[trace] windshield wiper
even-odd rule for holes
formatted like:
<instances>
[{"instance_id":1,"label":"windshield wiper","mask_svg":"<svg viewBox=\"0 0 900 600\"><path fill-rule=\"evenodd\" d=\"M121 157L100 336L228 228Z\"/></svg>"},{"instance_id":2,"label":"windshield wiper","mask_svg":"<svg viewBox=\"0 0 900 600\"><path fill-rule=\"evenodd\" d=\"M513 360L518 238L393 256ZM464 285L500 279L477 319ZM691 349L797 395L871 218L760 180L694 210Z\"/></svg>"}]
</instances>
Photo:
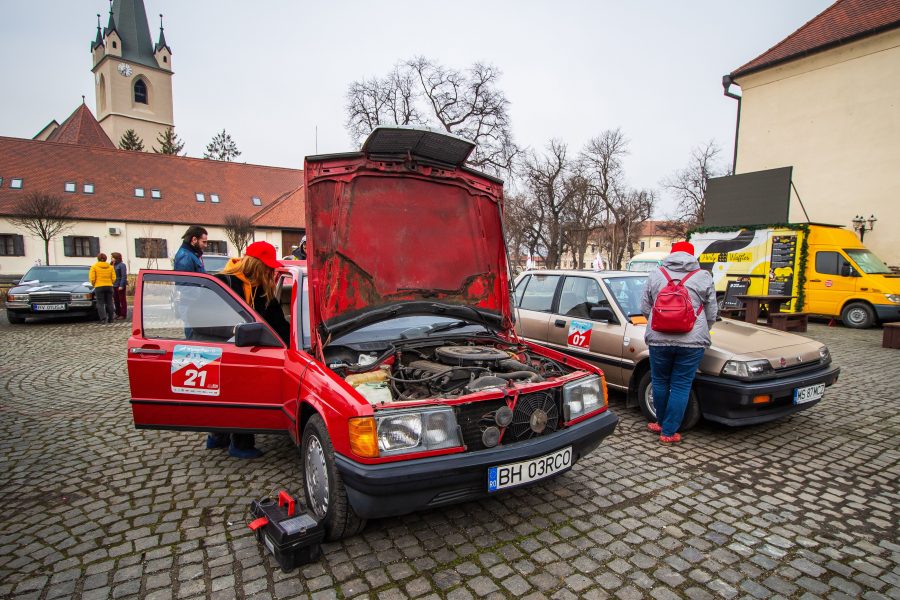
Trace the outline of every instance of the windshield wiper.
<instances>
[{"instance_id":1,"label":"windshield wiper","mask_svg":"<svg viewBox=\"0 0 900 600\"><path fill-rule=\"evenodd\" d=\"M455 321L437 324L430 326L422 332L425 335L429 335L433 333L460 328L476 324L461 320L459 321Z\"/></svg>"}]
</instances>

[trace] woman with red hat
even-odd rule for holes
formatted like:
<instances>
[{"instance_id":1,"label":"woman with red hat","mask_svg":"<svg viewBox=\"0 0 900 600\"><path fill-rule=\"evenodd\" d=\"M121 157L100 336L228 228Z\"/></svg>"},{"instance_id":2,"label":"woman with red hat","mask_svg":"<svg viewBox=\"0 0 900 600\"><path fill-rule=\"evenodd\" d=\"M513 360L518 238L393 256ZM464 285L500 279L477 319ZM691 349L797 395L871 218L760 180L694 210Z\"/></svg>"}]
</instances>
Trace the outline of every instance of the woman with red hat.
<instances>
[{"instance_id":1,"label":"woman with red hat","mask_svg":"<svg viewBox=\"0 0 900 600\"><path fill-rule=\"evenodd\" d=\"M275 272L280 265L273 245L264 241L257 241L248 246L243 257L239 259L233 258L216 277L222 280L265 320L287 345L289 343L290 327L283 314L279 301L275 296ZM229 455L239 458L256 458L263 453L255 447L255 437L251 434L230 434ZM223 447L228 441L227 434L210 434L211 438L207 443L207 447Z\"/></svg>"}]
</instances>

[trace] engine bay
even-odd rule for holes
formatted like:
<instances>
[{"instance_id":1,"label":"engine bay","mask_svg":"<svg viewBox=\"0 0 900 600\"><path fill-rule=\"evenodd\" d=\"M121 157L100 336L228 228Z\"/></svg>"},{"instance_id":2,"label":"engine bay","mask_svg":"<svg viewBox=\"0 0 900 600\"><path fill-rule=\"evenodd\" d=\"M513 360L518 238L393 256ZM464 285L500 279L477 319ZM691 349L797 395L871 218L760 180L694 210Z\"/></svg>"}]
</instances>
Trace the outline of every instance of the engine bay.
<instances>
[{"instance_id":1,"label":"engine bay","mask_svg":"<svg viewBox=\"0 0 900 600\"><path fill-rule=\"evenodd\" d=\"M516 384L547 381L571 373L573 369L555 361L531 352L525 346L478 341L454 343L440 342L405 344L401 346L378 344L360 344L349 346L330 346L325 351L326 364L373 405L394 402L455 398L493 388L503 389Z\"/></svg>"}]
</instances>

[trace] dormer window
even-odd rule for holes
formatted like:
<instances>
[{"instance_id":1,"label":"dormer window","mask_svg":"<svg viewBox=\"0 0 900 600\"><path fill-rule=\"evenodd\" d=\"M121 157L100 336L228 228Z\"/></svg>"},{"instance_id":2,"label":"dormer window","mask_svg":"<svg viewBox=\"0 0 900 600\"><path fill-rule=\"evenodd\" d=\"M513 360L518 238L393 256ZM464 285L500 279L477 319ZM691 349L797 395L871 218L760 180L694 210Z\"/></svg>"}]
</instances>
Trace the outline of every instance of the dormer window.
<instances>
[{"instance_id":1,"label":"dormer window","mask_svg":"<svg viewBox=\"0 0 900 600\"><path fill-rule=\"evenodd\" d=\"M134 103L148 104L148 92L146 84L141 78L135 81L133 88L134 90Z\"/></svg>"},{"instance_id":2,"label":"dormer window","mask_svg":"<svg viewBox=\"0 0 900 600\"><path fill-rule=\"evenodd\" d=\"M151 189L151 198L154 199L161 199L161 190L159 189Z\"/></svg>"},{"instance_id":3,"label":"dormer window","mask_svg":"<svg viewBox=\"0 0 900 600\"><path fill-rule=\"evenodd\" d=\"M197 202L205 202L205 197L204 193L195 193L195 197Z\"/></svg>"},{"instance_id":4,"label":"dormer window","mask_svg":"<svg viewBox=\"0 0 900 600\"><path fill-rule=\"evenodd\" d=\"M64 191L68 193L74 193L76 190L76 182L65 182L64 185Z\"/></svg>"},{"instance_id":5,"label":"dormer window","mask_svg":"<svg viewBox=\"0 0 900 600\"><path fill-rule=\"evenodd\" d=\"M167 60L167 56L163 56L163 62L165 63L169 62Z\"/></svg>"},{"instance_id":6,"label":"dormer window","mask_svg":"<svg viewBox=\"0 0 900 600\"><path fill-rule=\"evenodd\" d=\"M94 192L94 184L92 183L84 183L83 186L83 192L86 194L93 194Z\"/></svg>"},{"instance_id":7,"label":"dormer window","mask_svg":"<svg viewBox=\"0 0 900 600\"><path fill-rule=\"evenodd\" d=\"M22 189L23 185L23 180L20 178L12 178L10 181L10 188L13 189Z\"/></svg>"},{"instance_id":8,"label":"dormer window","mask_svg":"<svg viewBox=\"0 0 900 600\"><path fill-rule=\"evenodd\" d=\"M213 203L219 203L219 196L216 194L210 194L210 201Z\"/></svg>"},{"instance_id":9,"label":"dormer window","mask_svg":"<svg viewBox=\"0 0 900 600\"><path fill-rule=\"evenodd\" d=\"M134 190L134 196L140 198L146 197L145 196L145 192L144 188L140 187L136 187Z\"/></svg>"},{"instance_id":10,"label":"dormer window","mask_svg":"<svg viewBox=\"0 0 900 600\"><path fill-rule=\"evenodd\" d=\"M260 198L258 197L252 197L252 204L255 206L261 206L262 203Z\"/></svg>"}]
</instances>

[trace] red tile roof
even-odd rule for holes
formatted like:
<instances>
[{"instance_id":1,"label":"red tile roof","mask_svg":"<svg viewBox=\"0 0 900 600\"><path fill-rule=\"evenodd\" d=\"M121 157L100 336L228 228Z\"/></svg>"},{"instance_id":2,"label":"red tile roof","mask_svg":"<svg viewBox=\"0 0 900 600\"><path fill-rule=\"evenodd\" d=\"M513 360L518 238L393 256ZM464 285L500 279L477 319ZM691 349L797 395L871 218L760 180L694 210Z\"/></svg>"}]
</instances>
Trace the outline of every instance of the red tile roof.
<instances>
[{"instance_id":1,"label":"red tile roof","mask_svg":"<svg viewBox=\"0 0 900 600\"><path fill-rule=\"evenodd\" d=\"M57 128L48 136L46 141L114 149L116 147L102 128L86 105L82 104Z\"/></svg>"},{"instance_id":2,"label":"red tile roof","mask_svg":"<svg viewBox=\"0 0 900 600\"><path fill-rule=\"evenodd\" d=\"M256 227L276 227L305 228L305 188L301 187L285 194L269 206L257 212L251 220ZM288 222L292 225L282 225Z\"/></svg>"},{"instance_id":3,"label":"red tile roof","mask_svg":"<svg viewBox=\"0 0 900 600\"><path fill-rule=\"evenodd\" d=\"M18 199L34 191L57 195L71 202L76 219L152 223L222 225L228 213L251 217L260 213L260 226L282 228L302 228L304 208L294 208L294 202L302 201L303 195L291 194L303 185L302 170L147 153L5 137L0 137L0 216L13 216ZM22 189L11 189L8 182L13 178L22 178ZM65 182L76 182L76 193L64 193ZM269 216L262 214L282 197L284 207L273 207ZM94 194L83 193L84 183L94 184ZM151 189L160 189L161 199L151 198ZM144 198L135 197L135 188L144 188ZM252 197L261 198L262 207L252 205ZM195 193L204 193L205 202L197 202ZM210 194L218 195L219 203L212 203Z\"/></svg>"},{"instance_id":4,"label":"red tile roof","mask_svg":"<svg viewBox=\"0 0 900 600\"><path fill-rule=\"evenodd\" d=\"M767 68L848 42L873 35L880 32L900 27L900 2L896 0L839 0L775 46L751 61L733 71L730 76L735 77Z\"/></svg>"}]
</instances>

